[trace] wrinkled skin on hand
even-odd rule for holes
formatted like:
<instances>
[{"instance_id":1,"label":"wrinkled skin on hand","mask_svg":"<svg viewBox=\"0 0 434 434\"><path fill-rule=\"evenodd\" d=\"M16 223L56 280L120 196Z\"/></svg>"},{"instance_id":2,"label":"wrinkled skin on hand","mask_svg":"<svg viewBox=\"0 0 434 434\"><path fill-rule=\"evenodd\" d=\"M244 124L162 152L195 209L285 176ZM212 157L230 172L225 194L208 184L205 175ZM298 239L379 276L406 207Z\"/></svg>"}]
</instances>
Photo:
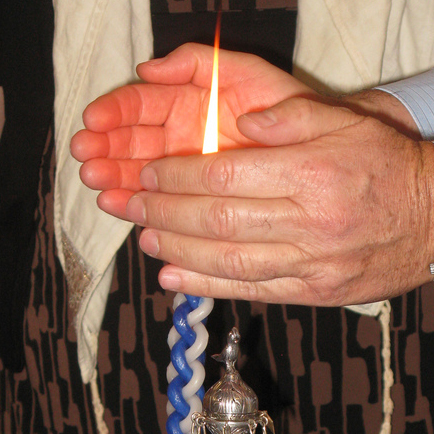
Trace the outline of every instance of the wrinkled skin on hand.
<instances>
[{"instance_id":1,"label":"wrinkled skin on hand","mask_svg":"<svg viewBox=\"0 0 434 434\"><path fill-rule=\"evenodd\" d=\"M318 98L285 74L281 80L288 93L281 97L269 90L279 86L280 80L270 80L273 67L253 59L247 73L250 78L231 82L236 87L252 78L253 88L260 83L259 89L267 89L259 104L223 102L221 108L223 152L209 155L171 156L148 162L163 155L189 154L199 149L200 133L193 134L189 143L172 131L183 111L176 111L177 97L196 93L195 107L206 101L206 91L192 90L192 81L184 85L190 88L179 91L179 84L174 84L175 91L157 87L162 94L173 93L166 108L151 106L154 117L162 110L165 114L159 120L165 132L165 151L157 156L147 155L145 149L164 140L154 137L146 122L142 125L148 105L147 90L132 92L141 98L111 94L94 103L83 116L88 130L78 134L72 144L73 154L83 161L82 178L88 186L104 190L100 206L114 214L145 226L139 243L146 253L170 263L161 270L159 279L163 288L197 295L313 305L344 305L375 301L400 294L431 279L428 268L433 248L433 230L431 226L432 143L416 141L375 119L357 114L350 110L313 101ZM177 58L171 67L170 59L149 69L160 68L167 62L161 80L176 76L179 81L192 74L182 74L184 63ZM105 184L103 165L117 165L120 176ZM156 79L146 65L139 71L148 82ZM203 109L197 109L195 119L203 130ZM141 156L134 170L130 170L133 152ZM90 144L93 140L106 154L95 152ZM124 137L118 132L126 127L130 131ZM110 115L103 107L113 105ZM196 51L197 45L181 48ZM142 167L140 182L135 178ZM198 62L194 74L200 76ZM271 87L255 79L264 79ZM135 128L138 136L131 139ZM260 74L263 69L271 72Z\"/></svg>"}]
</instances>

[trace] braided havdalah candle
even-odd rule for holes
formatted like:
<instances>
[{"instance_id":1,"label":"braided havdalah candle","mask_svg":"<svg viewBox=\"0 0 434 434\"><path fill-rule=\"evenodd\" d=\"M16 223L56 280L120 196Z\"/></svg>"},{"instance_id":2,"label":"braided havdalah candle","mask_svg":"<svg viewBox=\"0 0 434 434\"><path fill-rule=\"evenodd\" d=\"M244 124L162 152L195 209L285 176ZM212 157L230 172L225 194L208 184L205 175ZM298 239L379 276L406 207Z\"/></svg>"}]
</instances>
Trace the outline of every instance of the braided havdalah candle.
<instances>
[{"instance_id":1,"label":"braided havdalah candle","mask_svg":"<svg viewBox=\"0 0 434 434\"><path fill-rule=\"evenodd\" d=\"M173 326L168 337L168 343L171 350L171 361L167 370L167 379L169 383L168 392L169 401L167 407L168 420L166 426L168 434L187 434L191 432L191 414L202 411L202 402L204 395L203 383L205 376L204 364L205 360L205 351L208 341L208 333L204 324L214 305L214 299L189 296L177 294L174 300L174 307ZM218 10L214 49L214 55L210 96L203 146L203 153L218 152L218 73L219 45L221 18L221 9Z\"/></svg>"},{"instance_id":2,"label":"braided havdalah candle","mask_svg":"<svg viewBox=\"0 0 434 434\"><path fill-rule=\"evenodd\" d=\"M169 383L168 394L169 401L167 407L168 418L166 427L168 434L186 434L191 432L191 414L202 411L202 402L204 394L203 384L205 376L204 364L205 360L205 349L208 343L208 333L204 324L214 305L214 299L188 296L177 294L174 300L174 315L173 320L174 324L170 331L168 338L168 343L171 350L171 361L167 370L167 379Z\"/></svg>"}]
</instances>

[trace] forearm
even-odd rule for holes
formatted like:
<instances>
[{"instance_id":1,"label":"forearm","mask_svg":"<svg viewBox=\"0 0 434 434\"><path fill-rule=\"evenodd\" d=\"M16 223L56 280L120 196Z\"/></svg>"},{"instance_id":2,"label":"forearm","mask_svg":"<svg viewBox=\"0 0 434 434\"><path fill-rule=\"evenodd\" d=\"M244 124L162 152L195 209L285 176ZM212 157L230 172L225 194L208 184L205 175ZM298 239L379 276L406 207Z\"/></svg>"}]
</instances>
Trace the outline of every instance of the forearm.
<instances>
[{"instance_id":1,"label":"forearm","mask_svg":"<svg viewBox=\"0 0 434 434\"><path fill-rule=\"evenodd\" d=\"M372 89L351 95L344 96L338 99L339 104L348 108L361 115L373 117L394 128L401 133L415 140L421 140L422 137L416 122L407 108L401 101L394 96L384 91L376 89Z\"/></svg>"},{"instance_id":2,"label":"forearm","mask_svg":"<svg viewBox=\"0 0 434 434\"><path fill-rule=\"evenodd\" d=\"M342 104L347 106L357 112L370 115L379 119L385 123L392 126L399 131L417 140L434 140L434 68L424 73L393 83L382 85L375 89L344 97L341 100Z\"/></svg>"}]
</instances>

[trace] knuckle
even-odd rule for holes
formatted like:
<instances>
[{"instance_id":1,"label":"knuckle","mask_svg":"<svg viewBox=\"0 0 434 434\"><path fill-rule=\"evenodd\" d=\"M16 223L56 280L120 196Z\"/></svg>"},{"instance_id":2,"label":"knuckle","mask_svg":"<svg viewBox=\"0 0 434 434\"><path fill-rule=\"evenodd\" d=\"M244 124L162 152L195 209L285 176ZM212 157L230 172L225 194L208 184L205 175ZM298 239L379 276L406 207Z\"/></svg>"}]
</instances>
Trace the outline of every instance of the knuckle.
<instances>
[{"instance_id":1,"label":"knuckle","mask_svg":"<svg viewBox=\"0 0 434 434\"><path fill-rule=\"evenodd\" d=\"M172 258L171 262L175 264L176 265L181 265L186 262L188 262L190 258L189 259L188 253L189 253L188 249L186 249L184 244L179 237L176 237L172 240L171 245L171 254ZM167 259L165 258L160 258L163 259Z\"/></svg>"},{"instance_id":2,"label":"knuckle","mask_svg":"<svg viewBox=\"0 0 434 434\"><path fill-rule=\"evenodd\" d=\"M154 223L157 223L159 227L163 229L167 229L170 224L172 220L173 212L170 200L168 200L162 195L157 195L160 196L156 200L154 218Z\"/></svg>"},{"instance_id":3,"label":"knuckle","mask_svg":"<svg viewBox=\"0 0 434 434\"><path fill-rule=\"evenodd\" d=\"M218 257L220 259L219 272L225 277L234 280L244 280L247 278L248 270L246 264L248 261L246 255L242 251L239 246L233 245L228 245Z\"/></svg>"},{"instance_id":4,"label":"knuckle","mask_svg":"<svg viewBox=\"0 0 434 434\"><path fill-rule=\"evenodd\" d=\"M238 215L233 207L228 207L224 200L215 200L212 204L209 210L204 217L206 231L214 238L221 239L228 239L235 236L238 219Z\"/></svg>"},{"instance_id":5,"label":"knuckle","mask_svg":"<svg viewBox=\"0 0 434 434\"><path fill-rule=\"evenodd\" d=\"M281 277L281 273L277 264L272 261L264 261L262 267L258 268L257 272L256 273L256 280L271 280L276 278Z\"/></svg>"},{"instance_id":6,"label":"knuckle","mask_svg":"<svg viewBox=\"0 0 434 434\"><path fill-rule=\"evenodd\" d=\"M349 280L344 278L342 274L342 270L339 270L336 265L328 264L330 265L324 265L322 273L317 274L315 279L311 280L309 285L312 293L317 302L315 304L323 306L342 306L348 303L348 290Z\"/></svg>"},{"instance_id":7,"label":"knuckle","mask_svg":"<svg viewBox=\"0 0 434 434\"><path fill-rule=\"evenodd\" d=\"M315 150L316 154L306 156L295 169L290 171L282 170L280 181L286 190L288 196L294 195L302 197L314 203L327 196L332 190L332 185L336 184L336 164L320 152Z\"/></svg>"},{"instance_id":8,"label":"knuckle","mask_svg":"<svg viewBox=\"0 0 434 434\"><path fill-rule=\"evenodd\" d=\"M302 119L305 119L310 120L314 111L314 106L312 101L308 99L304 98L295 98L294 103L297 115Z\"/></svg>"},{"instance_id":9,"label":"knuckle","mask_svg":"<svg viewBox=\"0 0 434 434\"><path fill-rule=\"evenodd\" d=\"M131 155L131 158L139 158L139 157L143 152L143 144L140 138L140 137L135 130L131 129L132 130L127 131L123 134L129 134L129 155ZM129 156L124 154L125 158Z\"/></svg>"},{"instance_id":10,"label":"knuckle","mask_svg":"<svg viewBox=\"0 0 434 434\"><path fill-rule=\"evenodd\" d=\"M318 302L317 304L321 306L335 306L340 304L338 301L339 297L336 290L333 288L327 286L325 287L313 287L312 290Z\"/></svg>"},{"instance_id":11,"label":"knuckle","mask_svg":"<svg viewBox=\"0 0 434 434\"><path fill-rule=\"evenodd\" d=\"M204 177L204 185L206 185L210 193L216 195L227 195L235 190L239 182L240 176L240 166L237 166L234 161L226 156L221 155L217 155L209 164L205 166Z\"/></svg>"},{"instance_id":12,"label":"knuckle","mask_svg":"<svg viewBox=\"0 0 434 434\"><path fill-rule=\"evenodd\" d=\"M347 236L358 223L357 210L357 205L352 197L348 193L345 186L339 180L333 179L333 176L325 174L318 174L319 179L311 189L310 194L306 201L305 211L309 218L312 227L319 229L323 236L330 237L330 239L341 239Z\"/></svg>"},{"instance_id":13,"label":"knuckle","mask_svg":"<svg viewBox=\"0 0 434 434\"><path fill-rule=\"evenodd\" d=\"M339 237L344 234L346 227L346 214L343 210L339 210L334 207L333 209L323 209L319 211L316 217L316 225L320 227L324 233L328 234L330 237L334 238Z\"/></svg>"},{"instance_id":14,"label":"knuckle","mask_svg":"<svg viewBox=\"0 0 434 434\"><path fill-rule=\"evenodd\" d=\"M299 97L290 98L291 117L294 121L294 123L305 124L311 121L314 111L314 105L312 101L308 99Z\"/></svg>"},{"instance_id":15,"label":"knuckle","mask_svg":"<svg viewBox=\"0 0 434 434\"><path fill-rule=\"evenodd\" d=\"M200 274L195 274L194 283L189 281L187 289L197 292L202 297L209 297L214 298L216 295L216 289L217 287L215 278L211 276Z\"/></svg>"},{"instance_id":16,"label":"knuckle","mask_svg":"<svg viewBox=\"0 0 434 434\"><path fill-rule=\"evenodd\" d=\"M240 281L236 286L234 290L234 297L238 299L254 301L258 301L260 298L260 293L258 285L256 282Z\"/></svg>"},{"instance_id":17,"label":"knuckle","mask_svg":"<svg viewBox=\"0 0 434 434\"><path fill-rule=\"evenodd\" d=\"M175 164L173 165L170 164L166 166L165 165L164 169L166 173L166 176L164 176L164 182L168 191L176 193L182 193L183 187L186 183L187 180L185 175L185 171L181 170L179 166ZM161 179L159 176L159 181Z\"/></svg>"},{"instance_id":18,"label":"knuckle","mask_svg":"<svg viewBox=\"0 0 434 434\"><path fill-rule=\"evenodd\" d=\"M301 167L302 176L305 181L307 186L311 188L312 192L319 193L323 191L327 192L331 189L331 185L334 185L336 181L335 176L338 169L335 162L325 156L317 156L316 158L304 161Z\"/></svg>"}]
</instances>

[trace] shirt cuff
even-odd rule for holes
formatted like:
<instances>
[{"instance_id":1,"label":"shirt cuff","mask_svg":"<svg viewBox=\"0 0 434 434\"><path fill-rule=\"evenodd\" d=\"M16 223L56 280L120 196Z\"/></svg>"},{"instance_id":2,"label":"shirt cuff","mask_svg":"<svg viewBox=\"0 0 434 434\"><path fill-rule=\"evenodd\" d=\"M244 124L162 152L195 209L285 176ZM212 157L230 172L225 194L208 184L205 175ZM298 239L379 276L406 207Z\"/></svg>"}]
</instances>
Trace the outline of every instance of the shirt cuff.
<instances>
[{"instance_id":1,"label":"shirt cuff","mask_svg":"<svg viewBox=\"0 0 434 434\"><path fill-rule=\"evenodd\" d=\"M407 109L413 118L424 140L434 141L434 69L413 77L389 84L376 87L376 89L381 90L390 94L397 98Z\"/></svg>"}]
</instances>

